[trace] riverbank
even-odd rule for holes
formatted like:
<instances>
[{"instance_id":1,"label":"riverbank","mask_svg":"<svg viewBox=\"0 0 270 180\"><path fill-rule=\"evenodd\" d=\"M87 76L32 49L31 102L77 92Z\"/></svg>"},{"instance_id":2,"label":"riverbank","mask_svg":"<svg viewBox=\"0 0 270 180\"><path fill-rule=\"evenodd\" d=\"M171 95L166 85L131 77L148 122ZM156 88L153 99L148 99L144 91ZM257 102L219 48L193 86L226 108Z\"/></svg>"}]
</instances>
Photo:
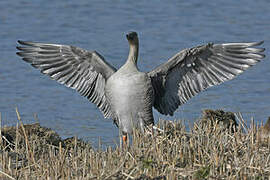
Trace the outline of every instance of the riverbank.
<instances>
[{"instance_id":1,"label":"riverbank","mask_svg":"<svg viewBox=\"0 0 270 180\"><path fill-rule=\"evenodd\" d=\"M112 147L107 147L106 150L93 148L90 143L74 138L63 139L55 132L38 124L26 125L22 125L15 127L6 127L1 129L0 175L0 179L95 179L195 179L204 179L208 178L217 179L262 179L270 177L270 141L266 138L262 138L260 129L252 123L249 128L239 114L237 119L232 112L205 110L201 119L196 122L189 132L181 122L159 122L158 127L164 131L147 132L143 136L138 130L134 130L132 142L128 145Z\"/></svg>"}]
</instances>

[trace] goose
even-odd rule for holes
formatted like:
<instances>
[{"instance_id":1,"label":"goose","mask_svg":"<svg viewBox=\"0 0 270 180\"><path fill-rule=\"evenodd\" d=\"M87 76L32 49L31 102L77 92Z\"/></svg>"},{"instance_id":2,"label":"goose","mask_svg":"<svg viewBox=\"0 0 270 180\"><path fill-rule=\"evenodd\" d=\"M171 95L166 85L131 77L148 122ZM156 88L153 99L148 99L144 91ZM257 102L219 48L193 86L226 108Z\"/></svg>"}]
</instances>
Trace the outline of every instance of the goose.
<instances>
[{"instance_id":1,"label":"goose","mask_svg":"<svg viewBox=\"0 0 270 180\"><path fill-rule=\"evenodd\" d=\"M148 72L141 72L137 66L139 50L139 40L136 32L130 32L126 34L129 45L129 53L125 64L117 70L105 60L103 56L96 51L88 51L78 47L66 45L39 43L26 41L18 41L19 45L17 55L21 56L23 60L58 82L77 91L83 96L96 105L103 114L105 118L111 118L120 130L121 136L125 142L134 127L142 130L147 126L154 124L153 111L153 107L162 114L172 116L177 109L191 98L200 92L212 86L217 85L232 79L254 65L266 56L263 54L264 48L258 47L264 42L234 43L228 43L218 44L210 43L191 48L185 49L179 52L167 61Z\"/></svg>"}]
</instances>

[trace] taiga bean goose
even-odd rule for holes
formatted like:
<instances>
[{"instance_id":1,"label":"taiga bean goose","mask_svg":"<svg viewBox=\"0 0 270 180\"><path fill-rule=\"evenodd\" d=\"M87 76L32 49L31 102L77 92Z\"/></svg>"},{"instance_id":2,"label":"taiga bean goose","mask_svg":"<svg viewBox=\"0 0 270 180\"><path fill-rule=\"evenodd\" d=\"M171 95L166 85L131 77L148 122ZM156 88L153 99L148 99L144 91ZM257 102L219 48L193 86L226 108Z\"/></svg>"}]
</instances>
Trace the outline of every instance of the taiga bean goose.
<instances>
[{"instance_id":1,"label":"taiga bean goose","mask_svg":"<svg viewBox=\"0 0 270 180\"><path fill-rule=\"evenodd\" d=\"M96 51L88 51L74 46L51 44L18 41L22 46L16 48L21 51L16 53L25 61L60 83L78 91L81 95L86 97L99 108L106 118L112 118L116 125L119 127L125 141L126 134L132 132L133 127L143 129L145 125L149 125L154 123L152 107L156 109L162 114L172 116L176 109L198 93L207 88L221 83L230 80L258 62L265 56L262 53L264 48L255 48L264 42L239 43L209 44L182 50L167 61L150 72L142 72L138 70L137 64L139 49L139 40L136 32L131 32L126 35L129 45L129 54L126 63L118 70L111 65Z\"/></svg>"}]
</instances>

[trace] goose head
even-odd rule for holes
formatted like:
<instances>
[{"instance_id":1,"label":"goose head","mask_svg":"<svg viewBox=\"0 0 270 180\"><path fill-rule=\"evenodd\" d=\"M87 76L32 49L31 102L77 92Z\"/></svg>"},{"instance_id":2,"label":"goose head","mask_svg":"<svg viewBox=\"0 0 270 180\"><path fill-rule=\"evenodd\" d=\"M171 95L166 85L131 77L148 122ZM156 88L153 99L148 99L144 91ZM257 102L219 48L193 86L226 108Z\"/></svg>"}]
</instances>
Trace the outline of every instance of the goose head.
<instances>
[{"instance_id":1,"label":"goose head","mask_svg":"<svg viewBox=\"0 0 270 180\"><path fill-rule=\"evenodd\" d=\"M130 45L138 45L139 39L138 41L138 36L136 32L128 32L126 35L126 37Z\"/></svg>"}]
</instances>

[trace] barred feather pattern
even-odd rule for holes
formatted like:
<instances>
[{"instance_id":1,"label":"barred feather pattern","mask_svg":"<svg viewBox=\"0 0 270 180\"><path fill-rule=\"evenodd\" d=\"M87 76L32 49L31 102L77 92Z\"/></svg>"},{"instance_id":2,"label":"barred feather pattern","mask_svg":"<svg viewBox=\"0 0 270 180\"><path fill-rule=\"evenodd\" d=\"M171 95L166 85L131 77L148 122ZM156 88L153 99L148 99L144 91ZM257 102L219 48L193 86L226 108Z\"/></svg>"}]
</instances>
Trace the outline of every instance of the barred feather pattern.
<instances>
[{"instance_id":1,"label":"barred feather pattern","mask_svg":"<svg viewBox=\"0 0 270 180\"><path fill-rule=\"evenodd\" d=\"M247 69L255 64L265 57L265 55L261 53L266 49L255 47L262 44L263 41L259 42L243 43L233 43L217 44L209 43L209 44L192 48L181 51L170 59L165 63L159 66L147 74L152 78L152 84L154 88L154 107L161 113L167 115L173 115L173 114L179 106L185 103L191 98L200 92L212 86L217 85L232 79L243 72Z\"/></svg>"},{"instance_id":2,"label":"barred feather pattern","mask_svg":"<svg viewBox=\"0 0 270 180\"><path fill-rule=\"evenodd\" d=\"M115 68L108 64L102 56L95 51L91 52L82 49L77 47L64 45L37 43L31 42L17 41L23 46L19 46L16 48L20 51L16 53L23 58L23 60L29 63L34 67L40 70L42 73L47 75L58 82L78 91L81 95L86 97L99 108L102 112L105 118L113 118L111 112L110 107L107 101L104 90L105 86L105 82L116 70Z\"/></svg>"}]
</instances>

